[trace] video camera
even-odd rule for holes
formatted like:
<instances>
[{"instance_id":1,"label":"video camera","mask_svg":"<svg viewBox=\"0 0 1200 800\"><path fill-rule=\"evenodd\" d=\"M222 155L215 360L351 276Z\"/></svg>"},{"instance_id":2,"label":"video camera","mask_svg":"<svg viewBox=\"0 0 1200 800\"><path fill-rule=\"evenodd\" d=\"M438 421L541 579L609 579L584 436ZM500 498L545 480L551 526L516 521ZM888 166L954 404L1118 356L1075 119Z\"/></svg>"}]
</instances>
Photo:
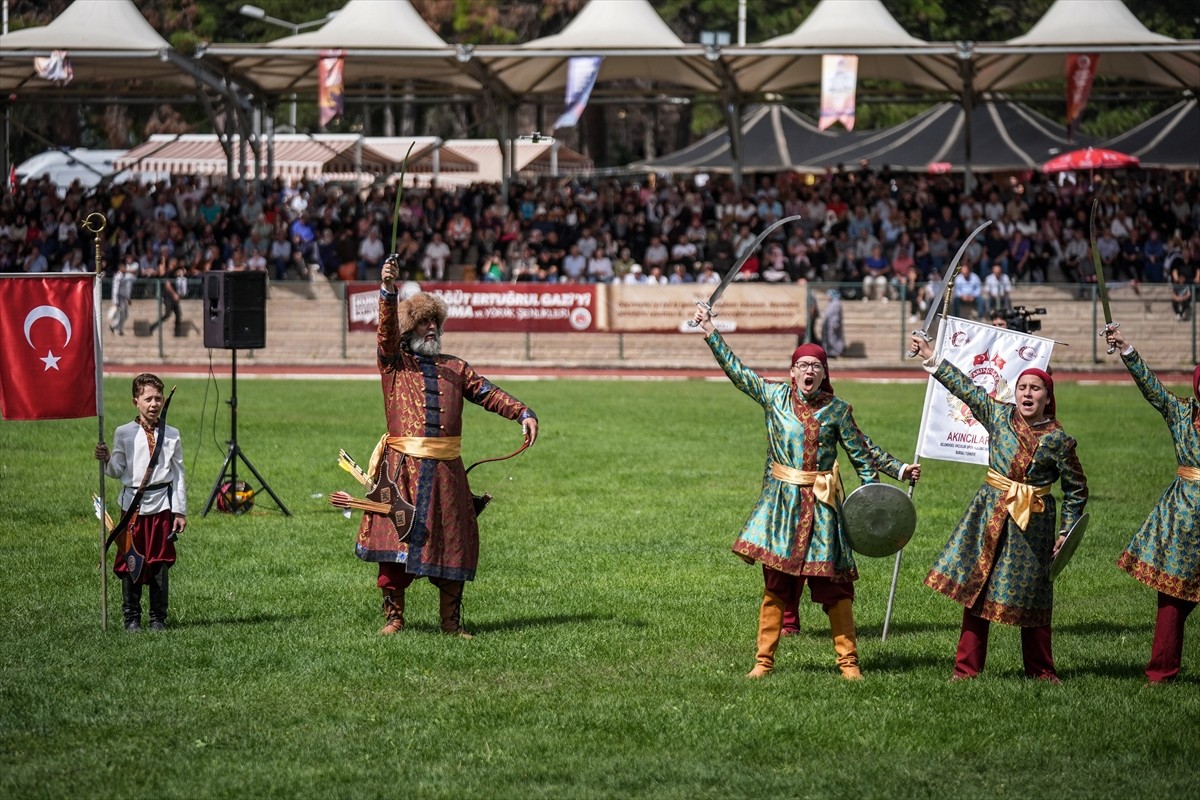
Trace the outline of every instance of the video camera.
<instances>
[{"instance_id":1,"label":"video camera","mask_svg":"<svg viewBox=\"0 0 1200 800\"><path fill-rule=\"evenodd\" d=\"M1016 306L1004 316L1008 329L1020 332L1033 333L1040 331L1042 323L1040 319L1034 318L1039 315L1045 315L1048 311L1043 307L1038 307L1031 310L1024 306Z\"/></svg>"}]
</instances>

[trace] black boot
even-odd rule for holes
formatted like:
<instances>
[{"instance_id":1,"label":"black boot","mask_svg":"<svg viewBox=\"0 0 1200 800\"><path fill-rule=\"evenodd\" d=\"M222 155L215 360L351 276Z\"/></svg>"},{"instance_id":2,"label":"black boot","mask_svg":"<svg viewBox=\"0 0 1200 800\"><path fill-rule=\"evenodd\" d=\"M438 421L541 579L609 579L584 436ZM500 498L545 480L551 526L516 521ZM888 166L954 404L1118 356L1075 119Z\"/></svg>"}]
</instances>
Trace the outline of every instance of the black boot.
<instances>
[{"instance_id":1,"label":"black boot","mask_svg":"<svg viewBox=\"0 0 1200 800\"><path fill-rule=\"evenodd\" d=\"M142 587L127 576L122 576L122 603L125 631L130 632L137 632L141 630L141 601Z\"/></svg>"},{"instance_id":2,"label":"black boot","mask_svg":"<svg viewBox=\"0 0 1200 800\"><path fill-rule=\"evenodd\" d=\"M150 627L152 631L162 631L166 629L165 621L167 617L168 601L168 579L169 569L167 564L156 568L151 578L149 596L149 605Z\"/></svg>"}]
</instances>

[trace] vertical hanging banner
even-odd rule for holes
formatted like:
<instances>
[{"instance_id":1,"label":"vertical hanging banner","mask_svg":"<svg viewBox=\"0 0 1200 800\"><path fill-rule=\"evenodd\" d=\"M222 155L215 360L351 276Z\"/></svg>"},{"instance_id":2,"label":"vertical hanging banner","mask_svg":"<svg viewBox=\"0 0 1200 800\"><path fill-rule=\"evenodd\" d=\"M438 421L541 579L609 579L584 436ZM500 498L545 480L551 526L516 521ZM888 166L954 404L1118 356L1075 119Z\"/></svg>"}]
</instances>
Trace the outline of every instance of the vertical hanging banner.
<instances>
[{"instance_id":1,"label":"vertical hanging banner","mask_svg":"<svg viewBox=\"0 0 1200 800\"><path fill-rule=\"evenodd\" d=\"M853 131L856 114L856 92L858 56L850 55L831 55L827 54L822 56L822 83L818 130L825 130L836 122L841 122L848 131Z\"/></svg>"},{"instance_id":2,"label":"vertical hanging banner","mask_svg":"<svg viewBox=\"0 0 1200 800\"><path fill-rule=\"evenodd\" d=\"M319 89L318 99L319 117L319 127L323 130L328 123L344 115L344 50L322 50L318 63Z\"/></svg>"},{"instance_id":3,"label":"vertical hanging banner","mask_svg":"<svg viewBox=\"0 0 1200 800\"><path fill-rule=\"evenodd\" d=\"M575 126L586 107L597 78L603 57L597 56L586 56L569 58L565 101L566 109L554 124L554 129L567 128Z\"/></svg>"},{"instance_id":4,"label":"vertical hanging banner","mask_svg":"<svg viewBox=\"0 0 1200 800\"><path fill-rule=\"evenodd\" d=\"M1030 367L1047 369L1054 344L1050 339L948 316L944 322L937 352L964 373L976 384L985 388L990 396L1002 402L1014 402L1014 387L1019 374ZM931 376L928 382L917 448L917 456L982 465L988 465L989 435L963 402Z\"/></svg>"},{"instance_id":5,"label":"vertical hanging banner","mask_svg":"<svg viewBox=\"0 0 1200 800\"><path fill-rule=\"evenodd\" d=\"M94 417L97 413L94 300L93 283L99 278L91 273L62 273L36 277L21 276L0 278L3 301L0 305L0 414L6 420L40 420Z\"/></svg>"},{"instance_id":6,"label":"vertical hanging banner","mask_svg":"<svg viewBox=\"0 0 1200 800\"><path fill-rule=\"evenodd\" d=\"M1072 140L1074 132L1078 125L1081 116L1088 102L1098 64L1099 54L1068 54L1066 61L1066 124L1068 141Z\"/></svg>"}]
</instances>

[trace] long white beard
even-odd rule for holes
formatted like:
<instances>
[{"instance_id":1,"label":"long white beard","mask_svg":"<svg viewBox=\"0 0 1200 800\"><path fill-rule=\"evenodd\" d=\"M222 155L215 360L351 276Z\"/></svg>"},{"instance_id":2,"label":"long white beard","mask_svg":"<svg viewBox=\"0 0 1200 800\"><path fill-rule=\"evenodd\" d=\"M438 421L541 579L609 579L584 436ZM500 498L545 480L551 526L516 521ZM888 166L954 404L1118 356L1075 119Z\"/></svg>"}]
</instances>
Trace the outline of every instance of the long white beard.
<instances>
[{"instance_id":1,"label":"long white beard","mask_svg":"<svg viewBox=\"0 0 1200 800\"><path fill-rule=\"evenodd\" d=\"M440 355L441 349L440 333L434 341L427 341L423 336L413 333L409 339L409 347L415 354L428 357L434 357Z\"/></svg>"}]
</instances>

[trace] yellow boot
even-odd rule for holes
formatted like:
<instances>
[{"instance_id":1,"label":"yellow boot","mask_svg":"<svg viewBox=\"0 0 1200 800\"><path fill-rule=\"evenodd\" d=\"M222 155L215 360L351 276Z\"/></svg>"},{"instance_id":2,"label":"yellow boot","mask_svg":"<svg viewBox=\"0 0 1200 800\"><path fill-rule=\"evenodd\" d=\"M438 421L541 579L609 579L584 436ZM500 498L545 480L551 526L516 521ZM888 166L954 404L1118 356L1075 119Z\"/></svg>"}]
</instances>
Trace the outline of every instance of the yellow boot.
<instances>
[{"instance_id":1,"label":"yellow boot","mask_svg":"<svg viewBox=\"0 0 1200 800\"><path fill-rule=\"evenodd\" d=\"M861 680L862 676L859 666L856 643L856 633L851 600L846 598L840 600L828 609L827 613L829 617L837 665L844 679L849 680Z\"/></svg>"},{"instance_id":2,"label":"yellow boot","mask_svg":"<svg viewBox=\"0 0 1200 800\"><path fill-rule=\"evenodd\" d=\"M781 635L784 604L781 597L770 592L765 592L760 611L760 621L757 642L756 665L745 677L755 679L766 677L773 670L775 654Z\"/></svg>"}]
</instances>

